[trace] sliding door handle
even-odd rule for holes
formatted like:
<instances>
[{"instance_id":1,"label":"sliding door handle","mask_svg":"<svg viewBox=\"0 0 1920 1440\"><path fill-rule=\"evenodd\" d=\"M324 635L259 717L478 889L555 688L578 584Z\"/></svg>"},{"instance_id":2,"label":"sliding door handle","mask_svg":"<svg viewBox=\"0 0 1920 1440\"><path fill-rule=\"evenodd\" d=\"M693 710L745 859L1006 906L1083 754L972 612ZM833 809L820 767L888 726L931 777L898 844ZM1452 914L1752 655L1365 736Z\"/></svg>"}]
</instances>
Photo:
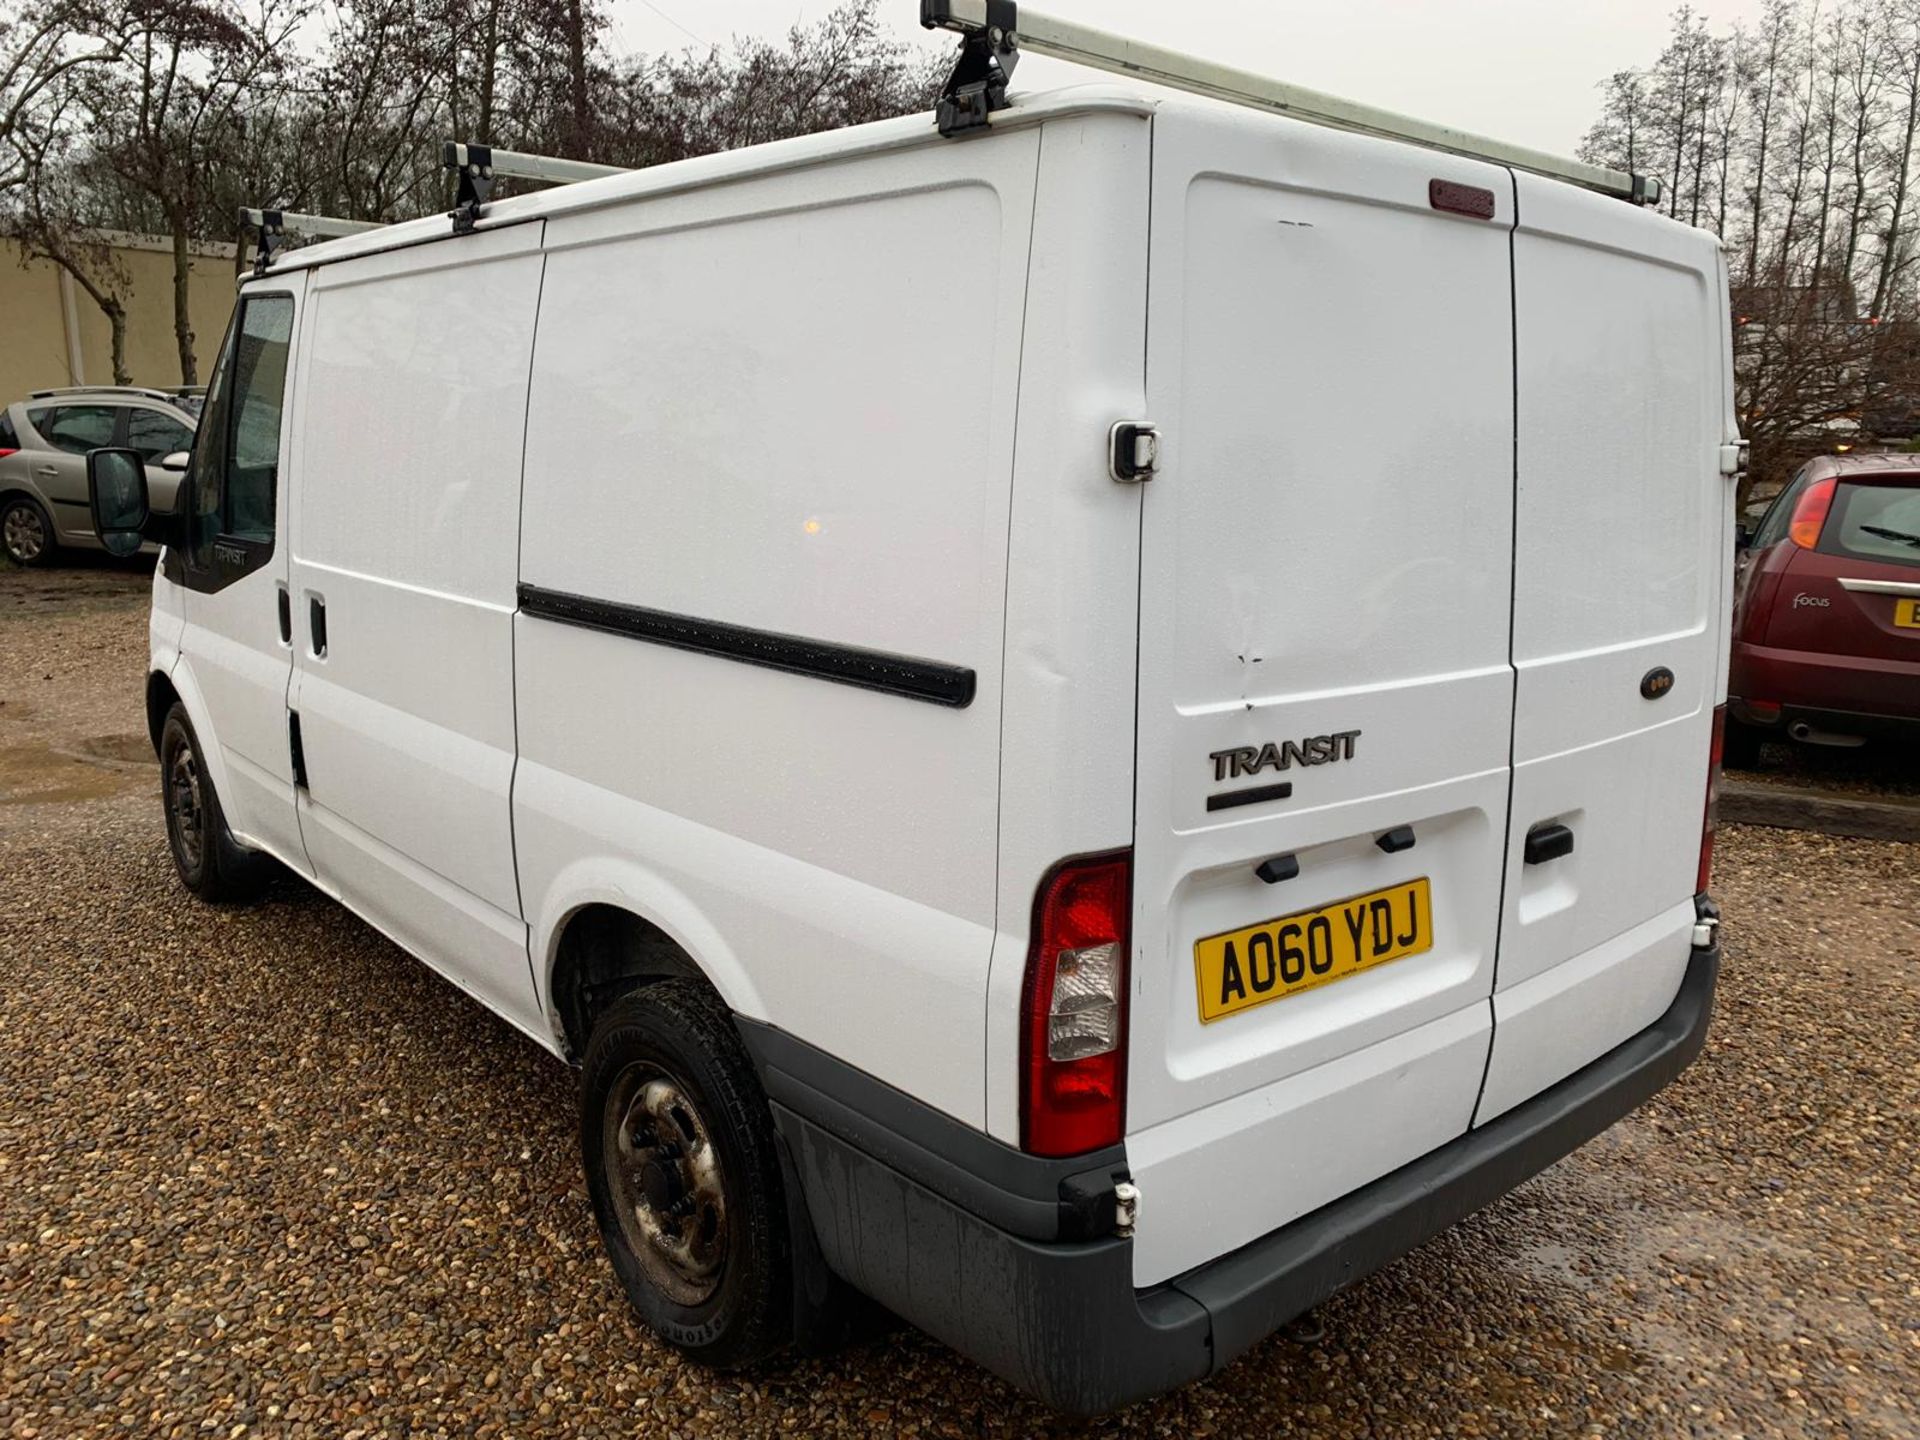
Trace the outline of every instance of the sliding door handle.
<instances>
[{"instance_id":1,"label":"sliding door handle","mask_svg":"<svg viewBox=\"0 0 1920 1440\"><path fill-rule=\"evenodd\" d=\"M325 600L317 595L309 595L309 628L311 653L315 658L324 659L328 652L328 643Z\"/></svg>"}]
</instances>

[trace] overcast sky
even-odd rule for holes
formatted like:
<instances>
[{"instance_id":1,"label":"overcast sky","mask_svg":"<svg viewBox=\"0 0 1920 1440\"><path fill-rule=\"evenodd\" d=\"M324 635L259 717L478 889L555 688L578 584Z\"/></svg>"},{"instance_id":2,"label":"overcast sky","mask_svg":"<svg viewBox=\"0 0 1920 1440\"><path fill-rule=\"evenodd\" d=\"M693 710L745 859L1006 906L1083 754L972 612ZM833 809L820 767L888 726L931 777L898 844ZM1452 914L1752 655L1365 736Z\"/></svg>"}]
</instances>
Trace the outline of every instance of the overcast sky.
<instances>
[{"instance_id":1,"label":"overcast sky","mask_svg":"<svg viewBox=\"0 0 1920 1440\"><path fill-rule=\"evenodd\" d=\"M1614 70L1649 63L1660 50L1676 0L1048 0L1035 8L1322 90L1559 153L1571 153L1594 115L1597 83ZM831 0L608 0L614 23L608 41L618 53L678 50L696 43L725 42L735 34L781 35L795 21L814 21L831 9ZM1087 76L1073 67L1028 56L1017 71L1015 90L1046 88ZM1715 28L1757 16L1761 0L1692 0ZM881 0L902 37L920 37L917 0Z\"/></svg>"}]
</instances>

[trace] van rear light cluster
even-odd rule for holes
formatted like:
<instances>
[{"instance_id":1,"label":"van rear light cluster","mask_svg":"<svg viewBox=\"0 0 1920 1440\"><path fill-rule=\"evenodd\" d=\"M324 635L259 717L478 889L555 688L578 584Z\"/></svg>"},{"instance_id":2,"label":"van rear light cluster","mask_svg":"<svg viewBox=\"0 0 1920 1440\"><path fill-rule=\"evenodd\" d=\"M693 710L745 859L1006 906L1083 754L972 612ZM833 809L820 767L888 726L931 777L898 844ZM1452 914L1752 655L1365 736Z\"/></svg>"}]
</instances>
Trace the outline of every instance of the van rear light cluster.
<instances>
[{"instance_id":1,"label":"van rear light cluster","mask_svg":"<svg viewBox=\"0 0 1920 1440\"><path fill-rule=\"evenodd\" d=\"M1793 543L1800 548L1812 550L1818 544L1832 503L1837 483L1836 478L1830 477L1810 486L1796 503L1789 526L1788 534Z\"/></svg>"},{"instance_id":2,"label":"van rear light cluster","mask_svg":"<svg viewBox=\"0 0 1920 1440\"><path fill-rule=\"evenodd\" d=\"M1062 862L1043 881L1038 894L1023 993L1021 1136L1024 1150L1043 1156L1073 1156L1117 1143L1123 1135L1126 1058L1126 1001L1131 893L1131 854L1125 852Z\"/></svg>"},{"instance_id":3,"label":"van rear light cluster","mask_svg":"<svg viewBox=\"0 0 1920 1440\"><path fill-rule=\"evenodd\" d=\"M1724 704L1715 708L1713 715L1710 761L1696 883L1696 895L1705 895L1710 888L1717 821L1717 804L1724 753L1726 718L1726 708Z\"/></svg>"}]
</instances>

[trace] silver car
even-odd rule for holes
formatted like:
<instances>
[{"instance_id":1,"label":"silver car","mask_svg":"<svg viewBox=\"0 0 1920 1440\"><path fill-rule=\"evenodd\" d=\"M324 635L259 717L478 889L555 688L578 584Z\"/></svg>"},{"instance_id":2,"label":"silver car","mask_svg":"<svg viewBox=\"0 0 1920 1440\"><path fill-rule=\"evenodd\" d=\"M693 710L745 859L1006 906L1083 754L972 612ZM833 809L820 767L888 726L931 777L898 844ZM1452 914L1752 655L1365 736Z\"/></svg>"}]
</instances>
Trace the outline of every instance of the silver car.
<instances>
[{"instance_id":1,"label":"silver car","mask_svg":"<svg viewBox=\"0 0 1920 1440\"><path fill-rule=\"evenodd\" d=\"M0 547L17 565L43 565L59 547L98 549L89 511L85 455L92 449L110 446L133 448L145 457L153 509L171 510L183 469L158 463L191 450L196 423L196 395L127 387L87 387L34 392L30 398L0 410Z\"/></svg>"}]
</instances>

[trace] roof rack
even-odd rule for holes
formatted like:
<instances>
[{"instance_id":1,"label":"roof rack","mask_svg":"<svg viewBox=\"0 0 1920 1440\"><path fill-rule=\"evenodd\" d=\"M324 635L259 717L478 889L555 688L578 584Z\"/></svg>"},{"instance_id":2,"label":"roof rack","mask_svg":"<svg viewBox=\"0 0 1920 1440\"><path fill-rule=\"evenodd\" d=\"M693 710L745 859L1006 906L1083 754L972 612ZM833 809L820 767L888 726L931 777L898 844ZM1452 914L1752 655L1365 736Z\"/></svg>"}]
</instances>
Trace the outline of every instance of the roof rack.
<instances>
[{"instance_id":1,"label":"roof rack","mask_svg":"<svg viewBox=\"0 0 1920 1440\"><path fill-rule=\"evenodd\" d=\"M495 177L520 178L555 184L566 184L626 173L625 168L493 148L489 146L450 141L443 144L443 166L459 175L456 206L452 214L455 234L471 231L488 199Z\"/></svg>"},{"instance_id":2,"label":"roof rack","mask_svg":"<svg viewBox=\"0 0 1920 1440\"><path fill-rule=\"evenodd\" d=\"M108 394L134 395L144 398L171 402L180 392L141 386L104 384L36 389L27 398L37 400L66 396Z\"/></svg>"},{"instance_id":3,"label":"roof rack","mask_svg":"<svg viewBox=\"0 0 1920 1440\"><path fill-rule=\"evenodd\" d=\"M336 238L383 228L379 222L357 221L277 210L242 207L238 212L240 225L243 229L251 227L258 232L258 244L254 272L256 276L264 273L271 262L273 253L288 234L299 234L314 238Z\"/></svg>"},{"instance_id":4,"label":"roof rack","mask_svg":"<svg viewBox=\"0 0 1920 1440\"><path fill-rule=\"evenodd\" d=\"M964 37L955 68L938 103L937 120L942 136L963 135L987 125L991 112L1006 108L1008 80L1021 51L1030 51L1169 87L1334 128L1385 137L1525 170L1645 206L1658 202L1662 187L1656 177L1612 170L1420 120L1137 41L1020 7L1016 0L921 0L922 27L955 31Z\"/></svg>"}]
</instances>

